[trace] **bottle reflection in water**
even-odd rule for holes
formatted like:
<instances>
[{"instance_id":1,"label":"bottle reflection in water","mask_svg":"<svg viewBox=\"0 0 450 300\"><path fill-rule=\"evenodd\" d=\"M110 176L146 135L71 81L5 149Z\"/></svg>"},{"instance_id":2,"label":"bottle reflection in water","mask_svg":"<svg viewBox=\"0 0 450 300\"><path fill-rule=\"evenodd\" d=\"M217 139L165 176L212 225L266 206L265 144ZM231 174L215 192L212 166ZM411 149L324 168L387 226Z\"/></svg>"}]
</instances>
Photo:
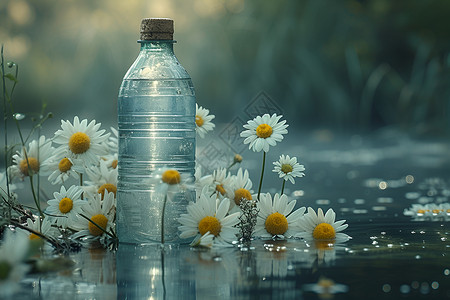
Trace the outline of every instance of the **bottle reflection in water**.
<instances>
[{"instance_id":1,"label":"bottle reflection in water","mask_svg":"<svg viewBox=\"0 0 450 300\"><path fill-rule=\"evenodd\" d=\"M117 231L120 242L131 243L161 242L161 221L164 196L156 192L157 185L153 180L157 172L164 167L176 170L181 173L186 173L192 178L194 174L195 164L195 94L191 79L186 71L179 63L173 52L173 21L166 19L143 19L141 26L141 50L136 60L126 74L120 88L118 104L119 152L117 206ZM165 219L165 241L172 243L181 242L178 238L178 216L185 212L188 201L194 199L194 191L171 196L166 206Z\"/></svg>"},{"instance_id":2,"label":"bottle reflection in water","mask_svg":"<svg viewBox=\"0 0 450 300\"><path fill-rule=\"evenodd\" d=\"M118 295L117 299L195 299L195 281L192 277L194 270L192 265L185 264L191 254L188 248L180 248L176 245L170 246L160 247L160 245L143 245L143 246L124 244L120 244L117 253L117 281Z\"/></svg>"}]
</instances>

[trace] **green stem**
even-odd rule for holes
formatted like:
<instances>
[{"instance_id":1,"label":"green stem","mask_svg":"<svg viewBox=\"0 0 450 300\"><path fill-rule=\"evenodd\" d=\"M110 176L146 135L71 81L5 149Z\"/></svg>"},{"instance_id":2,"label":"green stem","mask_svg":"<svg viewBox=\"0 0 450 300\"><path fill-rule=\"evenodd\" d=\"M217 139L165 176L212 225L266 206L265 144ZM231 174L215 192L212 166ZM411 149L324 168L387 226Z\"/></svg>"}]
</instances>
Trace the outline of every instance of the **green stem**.
<instances>
[{"instance_id":1,"label":"green stem","mask_svg":"<svg viewBox=\"0 0 450 300\"><path fill-rule=\"evenodd\" d=\"M283 179L283 182L280 196L283 195L284 191L285 185L286 180Z\"/></svg>"},{"instance_id":2,"label":"green stem","mask_svg":"<svg viewBox=\"0 0 450 300\"><path fill-rule=\"evenodd\" d=\"M166 294L165 277L165 267L164 252L164 248L162 248L161 251L161 263L162 277L163 295L163 300L167 299L166 298Z\"/></svg>"},{"instance_id":3,"label":"green stem","mask_svg":"<svg viewBox=\"0 0 450 300\"><path fill-rule=\"evenodd\" d=\"M227 167L226 172L227 172L238 162L234 161L233 162L230 166Z\"/></svg>"},{"instance_id":4,"label":"green stem","mask_svg":"<svg viewBox=\"0 0 450 300\"><path fill-rule=\"evenodd\" d=\"M164 227L165 211L168 195L167 197L167 193L166 192L163 204L162 212L161 223L161 243L164 244Z\"/></svg>"},{"instance_id":5,"label":"green stem","mask_svg":"<svg viewBox=\"0 0 450 300\"><path fill-rule=\"evenodd\" d=\"M263 160L261 174L259 186L258 191L257 199L259 202L260 196L260 195L263 179L265 164L266 156L266 152L263 151Z\"/></svg>"},{"instance_id":6,"label":"green stem","mask_svg":"<svg viewBox=\"0 0 450 300\"><path fill-rule=\"evenodd\" d=\"M7 115L6 94L6 83L4 73L4 65L3 46L2 44L1 51L1 69L3 93L3 98L4 120L4 125L5 131L4 138L5 146L4 160L5 166L6 186L8 202L9 202L10 198L9 180L8 171L8 153L7 126L7 121L8 113ZM11 219L11 209L8 209L7 214L8 212L8 219Z\"/></svg>"},{"instance_id":7,"label":"green stem","mask_svg":"<svg viewBox=\"0 0 450 300\"><path fill-rule=\"evenodd\" d=\"M30 170L29 166L28 166L30 182L31 188L32 193L35 204L39 212L39 215L43 217L41 218L44 218L44 215L42 211L40 206L40 202L37 197L36 194L34 187L33 180L33 175L30 174L31 172L31 168ZM28 162L28 158L26 158L27 160L27 164Z\"/></svg>"}]
</instances>

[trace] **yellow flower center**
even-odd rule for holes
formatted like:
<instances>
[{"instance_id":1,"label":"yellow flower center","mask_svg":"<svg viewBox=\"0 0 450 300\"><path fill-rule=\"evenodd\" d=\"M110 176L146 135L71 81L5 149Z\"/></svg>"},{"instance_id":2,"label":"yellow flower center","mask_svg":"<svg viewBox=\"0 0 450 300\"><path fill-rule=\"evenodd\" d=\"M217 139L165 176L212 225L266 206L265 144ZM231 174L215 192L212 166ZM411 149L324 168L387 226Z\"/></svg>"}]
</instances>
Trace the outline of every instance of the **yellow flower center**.
<instances>
[{"instance_id":1,"label":"yellow flower center","mask_svg":"<svg viewBox=\"0 0 450 300\"><path fill-rule=\"evenodd\" d=\"M221 195L225 195L226 192L223 186L223 184L219 184L221 185L216 185L216 191L220 193Z\"/></svg>"},{"instance_id":2,"label":"yellow flower center","mask_svg":"<svg viewBox=\"0 0 450 300\"><path fill-rule=\"evenodd\" d=\"M236 205L240 205L241 199L246 198L244 199L251 200L252 200L252 197L250 193L247 189L242 188L235 190L235 195L234 200L236 204Z\"/></svg>"},{"instance_id":3,"label":"yellow flower center","mask_svg":"<svg viewBox=\"0 0 450 300\"><path fill-rule=\"evenodd\" d=\"M321 240L325 240L334 239L335 237L335 229L330 224L326 223L321 223L317 225L313 232L313 237L316 239Z\"/></svg>"},{"instance_id":4,"label":"yellow flower center","mask_svg":"<svg viewBox=\"0 0 450 300\"><path fill-rule=\"evenodd\" d=\"M99 214L95 215L90 219L105 230L108 222L108 219L102 214ZM90 221L88 225L89 233L90 231L91 235L96 236L102 235L104 231L103 231L94 224L91 222Z\"/></svg>"},{"instance_id":5,"label":"yellow flower center","mask_svg":"<svg viewBox=\"0 0 450 300\"><path fill-rule=\"evenodd\" d=\"M86 152L90 147L90 139L88 135L82 132L76 132L70 137L69 142L69 149L75 154L81 154Z\"/></svg>"},{"instance_id":6,"label":"yellow flower center","mask_svg":"<svg viewBox=\"0 0 450 300\"><path fill-rule=\"evenodd\" d=\"M115 169L117 168L118 164L118 160L113 160L112 164L111 165L112 168Z\"/></svg>"},{"instance_id":7,"label":"yellow flower center","mask_svg":"<svg viewBox=\"0 0 450 300\"><path fill-rule=\"evenodd\" d=\"M438 209L434 209L433 208L432 213L437 214L438 214L442 211Z\"/></svg>"},{"instance_id":8,"label":"yellow flower center","mask_svg":"<svg viewBox=\"0 0 450 300\"><path fill-rule=\"evenodd\" d=\"M445 212L450 213L450 209L446 209L448 210Z\"/></svg>"},{"instance_id":9,"label":"yellow flower center","mask_svg":"<svg viewBox=\"0 0 450 300\"><path fill-rule=\"evenodd\" d=\"M29 239L32 240L37 240L41 239L39 236L33 233L32 232L29 236Z\"/></svg>"},{"instance_id":10,"label":"yellow flower center","mask_svg":"<svg viewBox=\"0 0 450 300\"><path fill-rule=\"evenodd\" d=\"M59 204L59 209L61 213L65 214L71 211L73 207L73 201L69 198L66 197L62 199L61 200Z\"/></svg>"},{"instance_id":11,"label":"yellow flower center","mask_svg":"<svg viewBox=\"0 0 450 300\"><path fill-rule=\"evenodd\" d=\"M117 188L114 184L106 183L99 187L98 192L96 193L101 194L101 198L103 201L104 197L105 191L114 193L114 197L116 197Z\"/></svg>"},{"instance_id":12,"label":"yellow flower center","mask_svg":"<svg viewBox=\"0 0 450 300\"><path fill-rule=\"evenodd\" d=\"M174 170L166 170L162 175L162 181L165 183L172 185L180 183L181 179L180 174L178 171Z\"/></svg>"},{"instance_id":13,"label":"yellow flower center","mask_svg":"<svg viewBox=\"0 0 450 300\"><path fill-rule=\"evenodd\" d=\"M203 118L201 117L202 116L196 115L195 120L196 125L200 127L203 126L204 122Z\"/></svg>"},{"instance_id":14,"label":"yellow flower center","mask_svg":"<svg viewBox=\"0 0 450 300\"><path fill-rule=\"evenodd\" d=\"M265 222L265 227L267 231L268 232L273 235L281 235L285 233L287 231L288 227L288 222L285 216L284 215L277 212L275 212L268 216Z\"/></svg>"},{"instance_id":15,"label":"yellow flower center","mask_svg":"<svg viewBox=\"0 0 450 300\"><path fill-rule=\"evenodd\" d=\"M419 214L425 214L425 210L421 209L420 209L416 212Z\"/></svg>"},{"instance_id":16,"label":"yellow flower center","mask_svg":"<svg viewBox=\"0 0 450 300\"><path fill-rule=\"evenodd\" d=\"M68 158L63 158L59 163L58 167L60 171L60 172L64 173L70 170L72 166L72 164Z\"/></svg>"},{"instance_id":17,"label":"yellow flower center","mask_svg":"<svg viewBox=\"0 0 450 300\"><path fill-rule=\"evenodd\" d=\"M285 173L286 174L293 171L293 167L289 164L283 164L281 167L281 171Z\"/></svg>"},{"instance_id":18,"label":"yellow flower center","mask_svg":"<svg viewBox=\"0 0 450 300\"><path fill-rule=\"evenodd\" d=\"M32 157L28 157L28 164L26 159L22 160L19 165L19 168L22 174L26 176L29 176L29 172L28 165L32 171L34 172L38 172L40 168L40 166L39 162L36 158Z\"/></svg>"},{"instance_id":19,"label":"yellow flower center","mask_svg":"<svg viewBox=\"0 0 450 300\"><path fill-rule=\"evenodd\" d=\"M237 163L238 163L242 162L243 158L241 155L237 154L235 154L234 158L234 162Z\"/></svg>"},{"instance_id":20,"label":"yellow flower center","mask_svg":"<svg viewBox=\"0 0 450 300\"><path fill-rule=\"evenodd\" d=\"M256 135L261 138L267 138L271 136L273 131L271 126L270 126L267 124L260 124L256 129Z\"/></svg>"},{"instance_id":21,"label":"yellow flower center","mask_svg":"<svg viewBox=\"0 0 450 300\"><path fill-rule=\"evenodd\" d=\"M221 225L217 218L215 217L209 216L205 216L199 223L198 228L201 235L203 235L209 231L209 232L215 236L218 236L221 230Z\"/></svg>"},{"instance_id":22,"label":"yellow flower center","mask_svg":"<svg viewBox=\"0 0 450 300\"><path fill-rule=\"evenodd\" d=\"M10 271L11 273L12 268L11 264L6 261L1 261L0 264L0 280L5 280L9 277Z\"/></svg>"}]
</instances>

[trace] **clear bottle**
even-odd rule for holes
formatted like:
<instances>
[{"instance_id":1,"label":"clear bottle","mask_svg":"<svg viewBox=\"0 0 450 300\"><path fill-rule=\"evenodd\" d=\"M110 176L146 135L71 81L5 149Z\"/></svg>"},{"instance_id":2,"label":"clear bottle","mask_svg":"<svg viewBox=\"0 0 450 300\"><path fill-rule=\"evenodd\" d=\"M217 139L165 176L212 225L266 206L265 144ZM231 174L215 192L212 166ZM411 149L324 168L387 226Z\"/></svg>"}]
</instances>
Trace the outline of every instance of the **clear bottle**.
<instances>
[{"instance_id":1,"label":"clear bottle","mask_svg":"<svg viewBox=\"0 0 450 300\"><path fill-rule=\"evenodd\" d=\"M176 58L173 51L173 21L169 19L143 19L141 24L140 49L139 55L124 77L119 93L118 104L119 152L117 204L117 232L120 242L139 244L161 242L161 221L164 198L158 190L158 185L154 179L157 172L164 168L174 169L193 178L195 167L195 94L191 78ZM181 213L185 213L188 202L193 199L195 191L189 191L170 198L166 205L164 227L165 243L183 243L178 237L178 218Z\"/></svg>"}]
</instances>

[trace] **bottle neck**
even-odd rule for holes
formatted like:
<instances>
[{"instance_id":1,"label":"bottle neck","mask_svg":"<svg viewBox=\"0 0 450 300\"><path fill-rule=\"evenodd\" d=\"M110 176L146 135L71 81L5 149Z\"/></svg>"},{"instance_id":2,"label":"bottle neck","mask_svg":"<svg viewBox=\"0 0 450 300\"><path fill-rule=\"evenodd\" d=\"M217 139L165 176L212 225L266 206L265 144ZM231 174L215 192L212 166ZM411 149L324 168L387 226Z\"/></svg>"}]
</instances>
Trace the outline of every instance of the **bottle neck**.
<instances>
[{"instance_id":1,"label":"bottle neck","mask_svg":"<svg viewBox=\"0 0 450 300\"><path fill-rule=\"evenodd\" d=\"M137 42L141 44L140 52L141 51L164 52L168 52L173 53L173 44L177 42L173 40L140 40Z\"/></svg>"}]
</instances>

